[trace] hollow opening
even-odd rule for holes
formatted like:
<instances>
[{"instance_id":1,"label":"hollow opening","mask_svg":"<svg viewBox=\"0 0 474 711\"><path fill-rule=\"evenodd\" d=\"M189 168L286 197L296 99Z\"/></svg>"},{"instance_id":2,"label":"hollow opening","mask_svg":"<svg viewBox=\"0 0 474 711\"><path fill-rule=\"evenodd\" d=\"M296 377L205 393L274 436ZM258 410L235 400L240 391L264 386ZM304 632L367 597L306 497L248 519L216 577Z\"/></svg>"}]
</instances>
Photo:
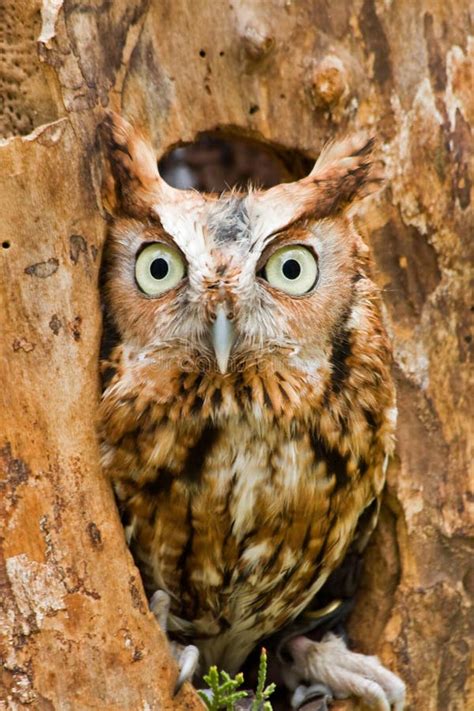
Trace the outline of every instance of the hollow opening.
<instances>
[{"instance_id":1,"label":"hollow opening","mask_svg":"<svg viewBox=\"0 0 474 711\"><path fill-rule=\"evenodd\" d=\"M221 192L232 188L245 189L249 184L263 188L301 178L308 174L315 161L299 151L268 144L258 140L215 131L200 134L194 142L176 146L166 153L159 163L160 174L172 186L179 189L195 189L202 192Z\"/></svg>"},{"instance_id":2,"label":"hollow opening","mask_svg":"<svg viewBox=\"0 0 474 711\"><path fill-rule=\"evenodd\" d=\"M10 242L11 241L5 240L2 243L2 248L5 249L9 249L11 245Z\"/></svg>"}]
</instances>

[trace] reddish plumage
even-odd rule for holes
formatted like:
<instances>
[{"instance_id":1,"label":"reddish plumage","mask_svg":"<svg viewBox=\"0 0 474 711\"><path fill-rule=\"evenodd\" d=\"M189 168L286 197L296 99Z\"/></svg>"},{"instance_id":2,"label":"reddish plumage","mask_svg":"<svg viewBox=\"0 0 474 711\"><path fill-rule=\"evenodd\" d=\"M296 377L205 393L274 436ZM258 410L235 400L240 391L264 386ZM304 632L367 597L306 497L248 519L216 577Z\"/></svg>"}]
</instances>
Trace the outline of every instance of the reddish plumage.
<instances>
[{"instance_id":1,"label":"reddish plumage","mask_svg":"<svg viewBox=\"0 0 474 711\"><path fill-rule=\"evenodd\" d=\"M381 319L379 291L371 280L367 250L343 208L372 188L379 178L371 164L372 141L356 136L326 150L308 178L260 192L209 197L172 189L160 179L150 147L122 120L111 116L112 159L126 211L136 217L116 219L108 243L106 301L121 340L102 365L108 381L102 398L100 434L104 469L112 481L130 528L131 546L150 593L159 587L172 597L167 629L182 642L194 642L201 651L203 669L213 662L235 672L256 643L286 625L302 611L344 557L357 532L361 547L366 537L358 524L364 511L380 499L387 457L392 452L395 410L390 348ZM186 264L186 276L179 284L153 299L141 292L135 280L135 260L143 245L156 242L175 245ZM291 295L268 283L262 270L272 254L284 245L299 245L313 254L320 274L314 288L301 296ZM219 373L210 335L221 305L235 334L227 373Z\"/></svg>"}]
</instances>

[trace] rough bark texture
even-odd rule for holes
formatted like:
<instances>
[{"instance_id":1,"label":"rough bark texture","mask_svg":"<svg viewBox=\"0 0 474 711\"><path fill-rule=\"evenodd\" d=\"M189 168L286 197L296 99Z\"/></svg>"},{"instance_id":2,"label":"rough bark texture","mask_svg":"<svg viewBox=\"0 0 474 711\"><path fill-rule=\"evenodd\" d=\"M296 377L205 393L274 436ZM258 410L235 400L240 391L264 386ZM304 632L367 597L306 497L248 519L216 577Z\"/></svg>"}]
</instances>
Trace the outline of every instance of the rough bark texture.
<instances>
[{"instance_id":1,"label":"rough bark texture","mask_svg":"<svg viewBox=\"0 0 474 711\"><path fill-rule=\"evenodd\" d=\"M0 625L0 709L161 709L201 707L190 688L174 702L170 698L175 672L158 629L147 608L138 574L126 549L110 490L101 477L94 434L100 318L98 272L106 227L100 197L100 159L95 132L103 107L110 106L140 124L152 137L159 157L172 146L212 129L261 140L286 157L315 156L326 139L365 126L378 136L390 187L358 213L359 225L372 244L394 340L399 398L398 458L391 470L380 525L368 552L365 576L349 631L361 651L375 652L408 683L410 709L464 711L474 706L468 673L469 643L468 617L474 586L469 547L470 528L467 467L470 430L468 360L471 349L468 254L473 234L473 42L469 0L356 0L352 2L321 0L218 0L119 0L99 2L0 0L0 136L0 233L2 382L0 400Z\"/></svg>"}]
</instances>

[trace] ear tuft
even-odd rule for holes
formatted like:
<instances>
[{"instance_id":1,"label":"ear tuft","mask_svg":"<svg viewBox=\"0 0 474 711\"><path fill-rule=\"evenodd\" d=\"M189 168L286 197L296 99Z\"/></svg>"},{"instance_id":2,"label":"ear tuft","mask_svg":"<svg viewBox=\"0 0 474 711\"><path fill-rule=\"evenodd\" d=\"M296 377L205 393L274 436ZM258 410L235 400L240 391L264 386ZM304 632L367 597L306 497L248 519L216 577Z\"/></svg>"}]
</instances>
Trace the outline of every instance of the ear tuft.
<instances>
[{"instance_id":1,"label":"ear tuft","mask_svg":"<svg viewBox=\"0 0 474 711\"><path fill-rule=\"evenodd\" d=\"M367 156L372 154L375 145L375 141L374 137L369 137L364 131L348 136L338 141L329 141L323 148L310 175L314 175L321 172L328 167L337 165L339 161L347 159L352 159L356 160L362 156Z\"/></svg>"},{"instance_id":2,"label":"ear tuft","mask_svg":"<svg viewBox=\"0 0 474 711\"><path fill-rule=\"evenodd\" d=\"M156 156L151 145L136 128L116 113L108 111L102 125L102 133L107 144L110 161L112 180L105 184L107 203L120 207L128 214L141 218L146 217L159 218L159 205L164 202L173 203L191 202L195 205L200 205L204 202L197 192L176 189L164 181L159 174ZM115 202L109 199L111 183L115 191Z\"/></svg>"},{"instance_id":3,"label":"ear tuft","mask_svg":"<svg viewBox=\"0 0 474 711\"><path fill-rule=\"evenodd\" d=\"M347 137L340 141L327 144L323 149L311 173L302 182L314 185L317 189L315 193L315 212L318 217L327 216L339 212L355 201L364 197L379 189L383 179L381 164L374 161L373 156L376 140L363 132Z\"/></svg>"},{"instance_id":4,"label":"ear tuft","mask_svg":"<svg viewBox=\"0 0 474 711\"><path fill-rule=\"evenodd\" d=\"M108 111L100 129L108 148L111 170L114 179L117 196L115 204L120 203L128 212L143 215L144 211L148 212L152 199L159 191L159 177L156 158L151 146L140 133L130 123L114 112ZM108 186L112 183L109 177Z\"/></svg>"}]
</instances>

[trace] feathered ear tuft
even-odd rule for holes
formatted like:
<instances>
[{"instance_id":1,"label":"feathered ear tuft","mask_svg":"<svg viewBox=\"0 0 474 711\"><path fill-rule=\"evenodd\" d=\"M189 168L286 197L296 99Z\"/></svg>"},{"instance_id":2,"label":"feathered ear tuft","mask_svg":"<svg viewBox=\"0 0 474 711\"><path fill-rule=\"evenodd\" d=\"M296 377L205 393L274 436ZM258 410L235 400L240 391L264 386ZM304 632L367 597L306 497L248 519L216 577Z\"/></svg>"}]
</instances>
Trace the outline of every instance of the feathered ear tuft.
<instances>
[{"instance_id":1,"label":"feathered ear tuft","mask_svg":"<svg viewBox=\"0 0 474 711\"><path fill-rule=\"evenodd\" d=\"M348 136L338 141L332 140L325 144L309 176L313 176L322 171L330 166L335 166L341 161L353 159L355 165L361 156L367 156L372 154L376 140L363 132L355 134Z\"/></svg>"},{"instance_id":2,"label":"feathered ear tuft","mask_svg":"<svg viewBox=\"0 0 474 711\"><path fill-rule=\"evenodd\" d=\"M108 153L110 161L111 175L107 176L105 185L106 197L107 202L113 204L115 208L119 206L129 213L142 216L148 212L152 203L156 201L159 190L159 176L156 159L151 147L136 129L122 117L109 110L101 126L101 131L108 149Z\"/></svg>"},{"instance_id":3,"label":"feathered ear tuft","mask_svg":"<svg viewBox=\"0 0 474 711\"><path fill-rule=\"evenodd\" d=\"M298 220L306 218L322 219L337 215L355 201L360 199L379 189L383 178L381 164L372 158L376 140L360 133L348 137L340 141L327 144L309 175L299 181L277 185L265 191L257 192L248 198L248 209L254 211L255 219L259 219L265 226L265 231L269 233L286 228Z\"/></svg>"},{"instance_id":4,"label":"feathered ear tuft","mask_svg":"<svg viewBox=\"0 0 474 711\"><path fill-rule=\"evenodd\" d=\"M311 213L318 217L325 217L343 210L351 203L368 195L379 189L383 179L381 164L373 160L373 154L375 146L375 139L363 133L359 133L337 142L331 142L324 147L311 173L300 182L315 186L314 199L314 209Z\"/></svg>"},{"instance_id":5,"label":"feathered ear tuft","mask_svg":"<svg viewBox=\"0 0 474 711\"><path fill-rule=\"evenodd\" d=\"M151 145L138 130L116 113L108 111L102 125L102 133L107 144L110 161L112 178L105 181L106 201L115 207L119 206L127 213L139 217L144 217L150 214L156 214L156 207L163 201L170 202L183 200L187 191L177 190L164 181L159 174L156 157ZM115 200L111 199L111 189L115 189Z\"/></svg>"}]
</instances>

